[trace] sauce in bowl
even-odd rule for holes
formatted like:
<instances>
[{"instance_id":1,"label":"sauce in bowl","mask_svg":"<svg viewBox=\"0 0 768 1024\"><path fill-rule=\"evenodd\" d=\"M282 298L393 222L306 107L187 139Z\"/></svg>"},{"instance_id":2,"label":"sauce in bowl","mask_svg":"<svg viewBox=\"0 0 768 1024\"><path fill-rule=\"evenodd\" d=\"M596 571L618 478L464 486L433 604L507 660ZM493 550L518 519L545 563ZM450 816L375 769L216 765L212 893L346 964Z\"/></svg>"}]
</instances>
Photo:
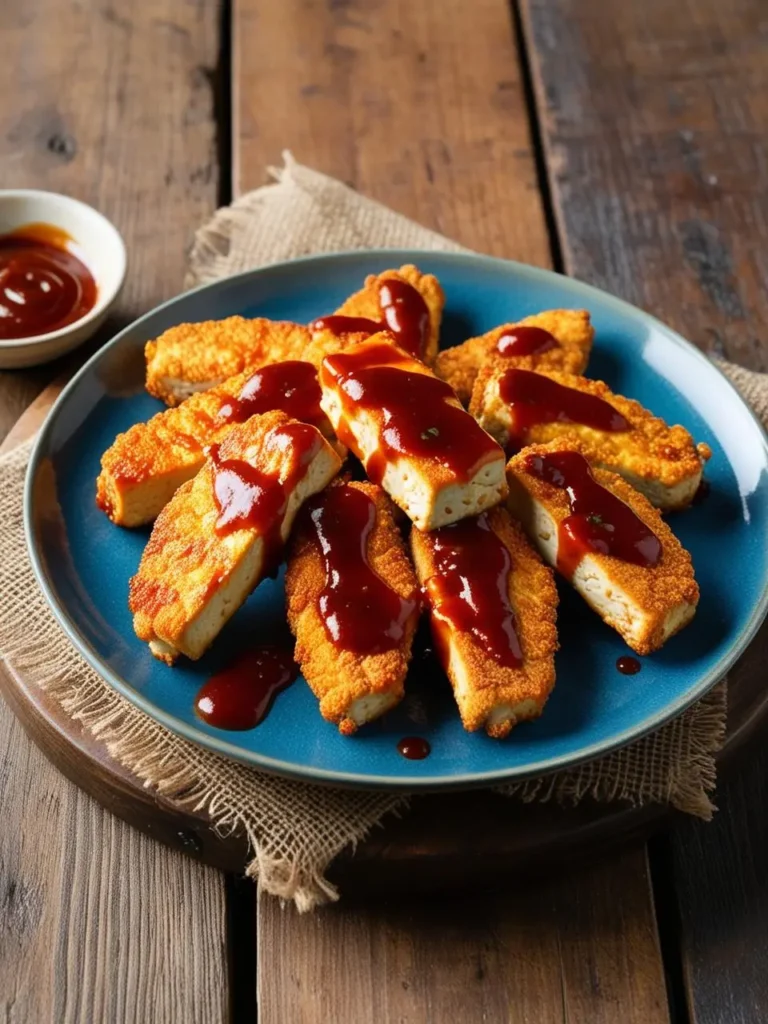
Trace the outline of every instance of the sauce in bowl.
<instances>
[{"instance_id":1,"label":"sauce in bowl","mask_svg":"<svg viewBox=\"0 0 768 1024\"><path fill-rule=\"evenodd\" d=\"M98 291L95 279L88 268L73 251L74 241L64 230L42 223L31 223L0 236L0 340L20 339L53 332L82 318L95 305Z\"/></svg>"}]
</instances>

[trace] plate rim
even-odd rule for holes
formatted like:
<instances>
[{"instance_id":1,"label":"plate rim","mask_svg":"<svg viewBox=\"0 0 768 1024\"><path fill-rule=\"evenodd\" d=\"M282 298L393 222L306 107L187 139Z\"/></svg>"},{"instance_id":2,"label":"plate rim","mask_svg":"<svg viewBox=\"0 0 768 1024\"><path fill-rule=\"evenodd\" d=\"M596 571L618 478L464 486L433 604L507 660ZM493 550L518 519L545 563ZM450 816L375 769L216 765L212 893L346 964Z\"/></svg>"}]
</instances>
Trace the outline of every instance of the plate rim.
<instances>
[{"instance_id":1,"label":"plate rim","mask_svg":"<svg viewBox=\"0 0 768 1024\"><path fill-rule=\"evenodd\" d=\"M35 438L26 471L23 496L23 522L27 549L34 575L58 623L87 663L117 692L150 717L184 739L249 766L302 781L356 788L413 791L479 788L490 784L520 781L578 767L649 735L681 714L722 680L752 641L768 612L768 569L765 574L763 591L743 628L719 660L692 687L662 709L607 739L593 742L576 753L536 760L525 765L452 776L439 775L411 776L365 774L300 765L237 747L221 738L182 721L145 698L102 659L79 630L58 597L46 571L41 552L36 546L33 516L33 487L40 464L51 447L50 437L58 415L81 380L130 334L152 317L191 296L274 271L312 263L342 262L361 257L416 263L423 259L511 269L523 279L544 280L555 278L587 298L592 294L621 314L632 317L660 332L670 343L694 356L708 371L714 371L752 421L761 440L764 458L768 466L768 434L756 415L721 369L691 342L648 312L594 285L556 271L506 259L471 252L380 248L347 250L309 255L254 268L197 286L160 303L121 329L86 361L58 395Z\"/></svg>"}]
</instances>

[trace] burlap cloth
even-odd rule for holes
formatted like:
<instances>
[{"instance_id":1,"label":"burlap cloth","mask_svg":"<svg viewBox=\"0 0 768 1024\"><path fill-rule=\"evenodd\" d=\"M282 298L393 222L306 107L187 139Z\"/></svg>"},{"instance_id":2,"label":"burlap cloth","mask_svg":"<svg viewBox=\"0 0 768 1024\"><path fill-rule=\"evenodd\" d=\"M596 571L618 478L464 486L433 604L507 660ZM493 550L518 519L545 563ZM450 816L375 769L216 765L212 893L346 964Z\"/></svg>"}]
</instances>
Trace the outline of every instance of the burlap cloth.
<instances>
[{"instance_id":1,"label":"burlap cloth","mask_svg":"<svg viewBox=\"0 0 768 1024\"><path fill-rule=\"evenodd\" d=\"M57 698L65 709L105 743L111 755L137 775L146 786L183 805L205 810L220 831L244 830L253 854L247 870L267 892L292 900L301 911L338 897L335 889L324 877L327 866L341 850L360 841L386 815L405 812L418 798L400 794L319 787L261 773L208 751L167 731L112 690L71 646L50 611L36 583L27 555L22 524L22 486L31 445L27 442L0 459L0 651L9 664ZM351 191L339 182L298 165L287 155L285 167L272 173L276 183L256 190L216 214L198 233L191 255L189 284L205 282L250 268L310 253L376 247L459 250L456 244ZM709 795L715 784L714 755L723 741L726 711L726 681L664 728L625 748L576 769L500 789L499 815L503 813L502 795L525 800L578 801L586 797L599 801L664 802L705 819L713 813ZM768 420L768 377L722 363L723 369L764 421Z\"/></svg>"}]
</instances>

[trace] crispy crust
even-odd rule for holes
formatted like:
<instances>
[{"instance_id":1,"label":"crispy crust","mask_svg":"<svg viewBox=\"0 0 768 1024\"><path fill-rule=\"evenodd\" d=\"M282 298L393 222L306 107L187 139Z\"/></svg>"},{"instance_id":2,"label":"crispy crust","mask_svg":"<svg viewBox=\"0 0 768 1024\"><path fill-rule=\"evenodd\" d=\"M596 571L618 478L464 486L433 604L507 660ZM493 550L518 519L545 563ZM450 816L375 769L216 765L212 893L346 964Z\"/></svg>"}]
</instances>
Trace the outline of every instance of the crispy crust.
<instances>
[{"instance_id":1,"label":"crispy crust","mask_svg":"<svg viewBox=\"0 0 768 1024\"><path fill-rule=\"evenodd\" d=\"M700 480L703 463L711 457L711 451L705 443L696 446L689 432L680 425L669 426L636 401L614 393L603 382L561 372L538 370L540 374L564 386L598 397L618 410L632 425L632 431L610 433L571 423L541 423L531 427L526 436L526 443L547 443L557 439L579 451L593 464L620 474L625 477L661 508L680 508L690 503ZM503 445L507 445L511 419L507 405L499 396L499 383L509 366L502 358L486 360L477 377L469 410L487 431ZM678 502L673 499L673 491L687 481L691 486L679 491L684 497Z\"/></svg>"},{"instance_id":2,"label":"crispy crust","mask_svg":"<svg viewBox=\"0 0 768 1024\"><path fill-rule=\"evenodd\" d=\"M481 336L471 338L459 345L439 352L435 365L435 373L450 384L464 405L470 401L475 380L483 363L493 352L500 337L512 327L522 325L539 327L550 332L561 346L536 356L505 357L505 366L527 369L554 369L576 374L582 373L586 367L595 333L587 310L549 310L524 318L515 324L507 323L495 328Z\"/></svg>"},{"instance_id":3,"label":"crispy crust","mask_svg":"<svg viewBox=\"0 0 768 1024\"><path fill-rule=\"evenodd\" d=\"M349 297L335 312L343 315L364 317L378 321L383 317L378 297L378 287L384 280L393 278L405 281L417 289L422 296L428 308L430 317L430 332L423 361L432 366L437 355L440 327L445 301L445 296L437 278L429 274L423 274L415 265L403 265L397 270L393 269L384 271L378 275L368 275L363 288Z\"/></svg>"},{"instance_id":4,"label":"crispy crust","mask_svg":"<svg viewBox=\"0 0 768 1024\"><path fill-rule=\"evenodd\" d=\"M662 557L658 565L648 568L626 562L609 555L590 553L589 558L599 566L611 584L627 594L635 606L648 617L647 625L639 639L629 644L640 654L647 654L659 648L668 637L663 636L664 626L670 613L682 605L697 605L699 593L690 556L654 507L619 475L593 466L595 479L633 509L636 515L655 533L662 546ZM528 455L577 449L567 442L555 441L548 444L532 444L508 461L507 476L510 487L510 506L514 516L524 502L538 502L545 508L557 526L570 514L570 504L566 492L531 475L525 469L524 462Z\"/></svg>"},{"instance_id":5,"label":"crispy crust","mask_svg":"<svg viewBox=\"0 0 768 1024\"><path fill-rule=\"evenodd\" d=\"M134 628L138 637L147 642L159 640L185 652L185 633L205 609L212 596L229 581L248 556L259 533L256 529L242 528L220 536L214 528L220 513L214 495L213 469L209 460L196 476L181 487L157 518L136 574L130 581L129 607L134 616ZM243 424L231 428L220 444L220 459L243 459L284 481L294 473L296 454L290 447L274 443L280 428L296 422L280 411L252 417ZM318 454L324 453L338 472L340 460L317 430ZM287 531L284 520L283 537Z\"/></svg>"},{"instance_id":6,"label":"crispy crust","mask_svg":"<svg viewBox=\"0 0 768 1024\"><path fill-rule=\"evenodd\" d=\"M295 656L310 687L320 703L321 714L327 720L337 724L342 735L350 735L356 731L358 725L349 713L354 702L369 697L380 698L381 712L387 710L402 699L413 639L419 616L418 604L407 624L403 639L397 648L376 654L363 656L338 648L328 636L317 606L326 579L322 556L314 532L299 525L291 541L285 582L288 620L296 639ZM347 485L363 492L375 502L376 521L368 542L367 557L375 572L402 598L412 598L419 587L401 536L393 517L394 506L382 489L368 482L352 482Z\"/></svg>"},{"instance_id":7,"label":"crispy crust","mask_svg":"<svg viewBox=\"0 0 768 1024\"><path fill-rule=\"evenodd\" d=\"M488 513L489 524L510 552L513 567L509 576L508 593L515 614L524 660L522 668L512 669L501 667L467 632L450 631L451 665L461 662L466 668L466 683L460 692L455 670L449 672L463 724L468 732L484 727L493 738L505 738L517 722L539 717L555 682L554 656L558 646L556 626L558 597L553 574L530 545L522 529L510 516L506 509L496 507ZM411 533L411 549L422 589L435 570L434 536L414 529ZM506 706L515 711L496 724L491 723L493 712Z\"/></svg>"},{"instance_id":8,"label":"crispy crust","mask_svg":"<svg viewBox=\"0 0 768 1024\"><path fill-rule=\"evenodd\" d=\"M268 363L301 358L311 339L311 333L308 327L285 321L273 321L262 318L248 319L234 315L223 320L180 324L169 329L156 339L148 342L145 348L147 370L146 385L148 392L173 407L186 396L180 393L178 382L188 385L192 391L215 386L247 369L255 369Z\"/></svg>"}]
</instances>

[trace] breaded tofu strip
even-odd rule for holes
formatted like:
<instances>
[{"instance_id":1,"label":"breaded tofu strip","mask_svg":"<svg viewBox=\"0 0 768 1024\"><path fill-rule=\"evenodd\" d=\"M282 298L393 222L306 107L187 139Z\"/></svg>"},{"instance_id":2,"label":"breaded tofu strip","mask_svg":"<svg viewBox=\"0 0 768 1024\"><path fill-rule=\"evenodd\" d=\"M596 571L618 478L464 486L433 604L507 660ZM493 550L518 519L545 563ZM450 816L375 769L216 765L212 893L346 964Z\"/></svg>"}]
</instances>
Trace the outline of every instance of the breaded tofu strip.
<instances>
[{"instance_id":1,"label":"breaded tofu strip","mask_svg":"<svg viewBox=\"0 0 768 1024\"><path fill-rule=\"evenodd\" d=\"M508 323L495 328L481 336L472 338L459 345L439 352L435 365L435 373L450 384L463 404L469 403L477 375L486 359L494 354L503 355L509 365L526 369L554 369L576 374L582 374L589 359L594 333L587 310L549 310L525 318L517 323ZM523 332L516 328L527 328Z\"/></svg>"},{"instance_id":2,"label":"breaded tofu strip","mask_svg":"<svg viewBox=\"0 0 768 1024\"><path fill-rule=\"evenodd\" d=\"M395 334L399 345L412 355L432 366L437 356L440 326L445 302L444 294L437 278L430 274L423 274L415 265L402 265L399 270L386 270L377 275L368 275L362 289L350 296L336 312L337 317L365 318L379 324L379 330L387 329ZM320 318L327 322L328 318Z\"/></svg>"},{"instance_id":3,"label":"breaded tofu strip","mask_svg":"<svg viewBox=\"0 0 768 1024\"><path fill-rule=\"evenodd\" d=\"M531 445L509 461L507 470L510 492L507 504L547 563L557 567L601 618L620 633L629 646L642 655L655 651L692 619L700 596L689 555L660 516L659 512L621 477L603 469L591 468L582 455L559 441L543 445Z\"/></svg>"},{"instance_id":4,"label":"breaded tofu strip","mask_svg":"<svg viewBox=\"0 0 768 1024\"><path fill-rule=\"evenodd\" d=\"M304 359L303 352L313 338L307 326L284 321L274 321L262 318L249 319L233 316L222 320L180 324L169 329L156 339L148 342L145 348L147 370L146 387L149 393L173 407L193 394L219 385L234 375L273 362Z\"/></svg>"},{"instance_id":5,"label":"breaded tofu strip","mask_svg":"<svg viewBox=\"0 0 768 1024\"><path fill-rule=\"evenodd\" d=\"M576 447L593 464L620 474L655 505L664 511L683 508L691 502L700 484L703 464L712 455L709 446L702 444L696 445L687 430L679 425L669 426L637 402L612 392L603 382L554 371L511 369L500 359L486 361L478 376L469 409L482 426L504 446L515 450L529 443L544 443L557 439Z\"/></svg>"},{"instance_id":6,"label":"breaded tofu strip","mask_svg":"<svg viewBox=\"0 0 768 1024\"><path fill-rule=\"evenodd\" d=\"M340 440L360 458L370 479L382 487L419 529L428 530L475 514L500 502L506 491L503 450L459 404L450 388L419 361L409 356L394 343L391 335L383 332L344 351L327 356L320 369L322 404Z\"/></svg>"},{"instance_id":7,"label":"breaded tofu strip","mask_svg":"<svg viewBox=\"0 0 768 1024\"><path fill-rule=\"evenodd\" d=\"M417 580L393 517L394 506L382 489L365 481L334 484L305 506L291 540L285 581L288 621L296 639L295 656L326 720L336 723L343 734L350 735L363 724L383 714L401 700L420 609Z\"/></svg>"},{"instance_id":8,"label":"breaded tofu strip","mask_svg":"<svg viewBox=\"0 0 768 1024\"><path fill-rule=\"evenodd\" d=\"M305 499L325 487L340 469L339 456L315 427L292 420L282 412L270 412L232 428L219 445L212 448L209 459L195 478L182 486L157 518L136 575L131 579L129 603L137 636L148 643L154 656L171 665L180 653L197 660L264 576L276 567L296 513Z\"/></svg>"},{"instance_id":9,"label":"breaded tofu strip","mask_svg":"<svg viewBox=\"0 0 768 1024\"><path fill-rule=\"evenodd\" d=\"M332 436L331 425L320 407L321 392L314 365L290 360L237 375L218 387L193 395L178 406L158 413L147 422L136 424L120 435L102 457L100 474L97 480L97 503L118 526L136 527L153 521L181 485L195 476L205 461L204 446L220 441L235 423L243 422L252 415L278 409L299 420L313 424L327 436Z\"/></svg>"},{"instance_id":10,"label":"breaded tofu strip","mask_svg":"<svg viewBox=\"0 0 768 1024\"><path fill-rule=\"evenodd\" d=\"M539 717L555 681L554 655L557 648L556 615L558 596L552 572L529 545L521 528L501 506L479 516L429 533L411 531L411 547L416 568L430 611L435 645L450 680L465 730L474 731L482 727L494 738L504 738L517 722Z\"/></svg>"}]
</instances>

